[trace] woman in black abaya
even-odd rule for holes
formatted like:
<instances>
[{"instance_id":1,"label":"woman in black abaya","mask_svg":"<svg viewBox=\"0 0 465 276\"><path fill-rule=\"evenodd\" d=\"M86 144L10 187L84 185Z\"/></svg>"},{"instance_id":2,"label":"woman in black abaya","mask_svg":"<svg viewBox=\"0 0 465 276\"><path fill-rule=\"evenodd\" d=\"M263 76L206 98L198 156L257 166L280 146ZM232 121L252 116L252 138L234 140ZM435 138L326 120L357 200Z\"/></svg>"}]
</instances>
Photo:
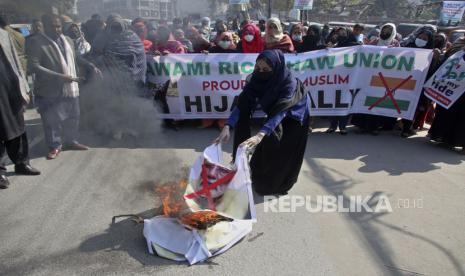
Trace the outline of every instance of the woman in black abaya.
<instances>
[{"instance_id":1,"label":"woman in black abaya","mask_svg":"<svg viewBox=\"0 0 465 276\"><path fill-rule=\"evenodd\" d=\"M258 56L254 72L239 98L237 105L234 109L226 125L215 142L219 143L226 142L230 136L230 128L235 128L234 139L234 157L239 146L244 146L255 150L250 162L252 179L252 183L256 192L261 195L285 195L297 181L298 176L303 160L308 136L309 114L309 97L304 91L302 83L293 77L292 73L287 69L283 53L278 50L267 50ZM262 128L256 135L251 137L250 121L253 113L259 105L267 115L267 120Z\"/></svg>"}]
</instances>

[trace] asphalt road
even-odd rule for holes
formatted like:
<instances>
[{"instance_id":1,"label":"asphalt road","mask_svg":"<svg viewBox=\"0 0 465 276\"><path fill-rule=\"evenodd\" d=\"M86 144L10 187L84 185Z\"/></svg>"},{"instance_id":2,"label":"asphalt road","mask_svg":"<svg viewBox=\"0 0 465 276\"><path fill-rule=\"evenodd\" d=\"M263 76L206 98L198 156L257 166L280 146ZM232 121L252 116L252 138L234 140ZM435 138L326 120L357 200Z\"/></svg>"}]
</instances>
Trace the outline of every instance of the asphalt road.
<instances>
[{"instance_id":1,"label":"asphalt road","mask_svg":"<svg viewBox=\"0 0 465 276\"><path fill-rule=\"evenodd\" d=\"M148 132L138 138L126 137L119 142L87 132L82 133L82 141L93 148L86 152L64 152L57 160L47 161L44 157L46 153L40 121L34 112L29 111L27 115L33 165L43 172L39 177L10 176L11 188L0 191L0 275L240 275L465 275L465 210L465 156L431 144L422 135L403 140L396 132L384 133L377 137L352 133L345 137L336 134L326 135L322 127L311 135L299 181L291 191L291 195L312 197L330 195L341 196L345 202L352 196L373 196L373 204L380 195L388 197L394 211L387 213L354 212L350 213L311 213L301 207L295 212L265 212L263 202L258 197L256 203L258 220L251 234L227 252L204 263L192 266L163 259L148 254L142 231L142 225L136 225L130 220L122 219L111 225L112 216L122 214L138 214L148 218L160 212L160 203L154 191L157 184L179 177L218 133L215 129L200 130L189 126L178 132L161 130L158 121L152 121ZM232 151L230 145L225 148L226 152Z\"/></svg>"}]
</instances>

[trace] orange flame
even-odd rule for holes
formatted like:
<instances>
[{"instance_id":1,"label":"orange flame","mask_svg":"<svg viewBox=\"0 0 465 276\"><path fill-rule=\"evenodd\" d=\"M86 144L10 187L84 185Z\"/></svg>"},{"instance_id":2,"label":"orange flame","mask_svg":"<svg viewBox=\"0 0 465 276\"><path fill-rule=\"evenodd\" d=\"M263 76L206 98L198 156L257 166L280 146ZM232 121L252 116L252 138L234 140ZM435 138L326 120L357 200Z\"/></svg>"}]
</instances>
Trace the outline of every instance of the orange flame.
<instances>
[{"instance_id":1,"label":"orange flame","mask_svg":"<svg viewBox=\"0 0 465 276\"><path fill-rule=\"evenodd\" d=\"M205 210L194 212L192 212L185 201L183 196L188 183L187 180L183 179L177 183L175 182L169 182L156 188L156 191L160 196L162 203L164 216L178 218L180 223L191 229L199 229L204 230L212 226L221 221L233 221L233 219L223 216L214 211L209 210Z\"/></svg>"},{"instance_id":2,"label":"orange flame","mask_svg":"<svg viewBox=\"0 0 465 276\"><path fill-rule=\"evenodd\" d=\"M183 179L177 183L173 182L168 183L163 185L156 188L156 191L159 195L161 199L163 208L163 212L165 216L172 217L177 217L183 212L189 209L183 197L184 192L187 185L187 180Z\"/></svg>"}]
</instances>

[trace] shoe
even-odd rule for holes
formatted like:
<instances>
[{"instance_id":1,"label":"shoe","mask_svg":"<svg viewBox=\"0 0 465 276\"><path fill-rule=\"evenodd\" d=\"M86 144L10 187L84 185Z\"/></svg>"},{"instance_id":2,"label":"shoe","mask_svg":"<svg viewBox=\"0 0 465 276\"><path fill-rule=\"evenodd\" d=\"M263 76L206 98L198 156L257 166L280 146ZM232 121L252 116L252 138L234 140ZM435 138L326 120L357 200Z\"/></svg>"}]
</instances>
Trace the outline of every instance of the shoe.
<instances>
[{"instance_id":1,"label":"shoe","mask_svg":"<svg viewBox=\"0 0 465 276\"><path fill-rule=\"evenodd\" d=\"M341 129L339 133L342 135L347 135L348 133L346 129L342 129L342 131Z\"/></svg>"},{"instance_id":2,"label":"shoe","mask_svg":"<svg viewBox=\"0 0 465 276\"><path fill-rule=\"evenodd\" d=\"M10 184L8 178L4 175L0 175L0 189L7 189Z\"/></svg>"},{"instance_id":3,"label":"shoe","mask_svg":"<svg viewBox=\"0 0 465 276\"><path fill-rule=\"evenodd\" d=\"M326 133L334 133L336 130L337 129L331 128L330 128L326 130Z\"/></svg>"},{"instance_id":4,"label":"shoe","mask_svg":"<svg viewBox=\"0 0 465 276\"><path fill-rule=\"evenodd\" d=\"M15 165L15 173L21 175L39 175L42 173L28 164L18 164L20 165Z\"/></svg>"},{"instance_id":5,"label":"shoe","mask_svg":"<svg viewBox=\"0 0 465 276\"><path fill-rule=\"evenodd\" d=\"M71 144L70 144L66 146L66 150L80 151L84 151L89 150L89 147L85 145L83 145L79 143L73 143Z\"/></svg>"},{"instance_id":6,"label":"shoe","mask_svg":"<svg viewBox=\"0 0 465 276\"><path fill-rule=\"evenodd\" d=\"M48 160L52 160L57 158L61 151L62 150L56 149L51 150L48 154L47 157Z\"/></svg>"}]
</instances>

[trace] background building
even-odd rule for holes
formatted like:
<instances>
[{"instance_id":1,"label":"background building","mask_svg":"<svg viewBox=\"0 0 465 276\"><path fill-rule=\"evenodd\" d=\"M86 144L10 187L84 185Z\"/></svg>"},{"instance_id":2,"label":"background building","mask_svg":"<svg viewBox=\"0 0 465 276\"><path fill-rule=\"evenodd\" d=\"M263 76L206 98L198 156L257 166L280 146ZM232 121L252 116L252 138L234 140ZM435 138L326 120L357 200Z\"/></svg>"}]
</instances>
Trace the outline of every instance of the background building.
<instances>
[{"instance_id":1,"label":"background building","mask_svg":"<svg viewBox=\"0 0 465 276\"><path fill-rule=\"evenodd\" d=\"M78 0L77 5L78 15L81 20L87 20L93 14L97 13L105 17L106 16L112 13L117 13L121 15L125 18L132 19L139 17L150 20L172 20L176 15L177 0Z\"/></svg>"}]
</instances>

